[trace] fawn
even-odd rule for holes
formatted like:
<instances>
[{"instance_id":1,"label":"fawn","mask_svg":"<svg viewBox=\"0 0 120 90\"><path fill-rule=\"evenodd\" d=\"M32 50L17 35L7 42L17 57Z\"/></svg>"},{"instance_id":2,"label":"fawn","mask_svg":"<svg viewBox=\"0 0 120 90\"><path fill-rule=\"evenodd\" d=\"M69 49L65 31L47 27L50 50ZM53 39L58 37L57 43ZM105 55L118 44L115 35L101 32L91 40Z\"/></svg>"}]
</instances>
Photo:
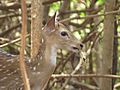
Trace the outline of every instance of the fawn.
<instances>
[{"instance_id":1,"label":"fawn","mask_svg":"<svg viewBox=\"0 0 120 90\"><path fill-rule=\"evenodd\" d=\"M41 46L42 49L39 49L39 51L35 58L34 57L32 61L30 58L26 57L25 56L25 61L28 75L30 83L31 89L32 90L44 90L47 84L47 83L51 76L54 71L56 64L57 50L60 49L64 49L69 50L74 52L78 52L83 46L79 40L74 37L70 31L68 31L66 27L61 23L57 21L55 21L55 14L48 22L44 27L42 30L43 43L46 44ZM18 59L19 61L19 56L15 56L15 55L8 54L2 51L0 51L0 90L19 90L23 89L23 81L22 81L20 72L19 68L19 64Z\"/></svg>"}]
</instances>

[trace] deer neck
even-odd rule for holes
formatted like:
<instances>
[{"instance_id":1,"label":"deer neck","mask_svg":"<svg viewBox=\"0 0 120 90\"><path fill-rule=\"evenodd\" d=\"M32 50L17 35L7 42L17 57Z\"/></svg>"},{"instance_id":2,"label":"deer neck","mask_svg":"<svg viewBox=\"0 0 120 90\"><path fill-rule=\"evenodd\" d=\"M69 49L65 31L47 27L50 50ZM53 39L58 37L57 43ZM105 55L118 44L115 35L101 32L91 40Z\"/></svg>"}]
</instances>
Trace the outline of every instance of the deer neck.
<instances>
[{"instance_id":1,"label":"deer neck","mask_svg":"<svg viewBox=\"0 0 120 90\"><path fill-rule=\"evenodd\" d=\"M42 46L41 46L39 51L36 57L34 59L33 57L32 64L30 71L30 72L32 75L29 74L30 82L32 86L32 90L43 90L47 84L47 83L51 76L54 71L56 64L57 50L56 46L52 45L48 43L44 43L46 44L42 44ZM38 84L35 84L36 83Z\"/></svg>"},{"instance_id":2,"label":"deer neck","mask_svg":"<svg viewBox=\"0 0 120 90\"><path fill-rule=\"evenodd\" d=\"M56 45L54 45L46 44L46 48L45 51L44 56L46 63L50 63L48 64L53 65L55 66L56 64L57 50Z\"/></svg>"},{"instance_id":3,"label":"deer neck","mask_svg":"<svg viewBox=\"0 0 120 90\"><path fill-rule=\"evenodd\" d=\"M37 72L41 72L41 68L47 69L48 65L50 66L48 67L55 67L56 65L57 50L56 45L51 45L50 43L44 42L41 46L38 53L34 59L33 57L32 64L32 68L31 66L32 70L33 70Z\"/></svg>"}]
</instances>

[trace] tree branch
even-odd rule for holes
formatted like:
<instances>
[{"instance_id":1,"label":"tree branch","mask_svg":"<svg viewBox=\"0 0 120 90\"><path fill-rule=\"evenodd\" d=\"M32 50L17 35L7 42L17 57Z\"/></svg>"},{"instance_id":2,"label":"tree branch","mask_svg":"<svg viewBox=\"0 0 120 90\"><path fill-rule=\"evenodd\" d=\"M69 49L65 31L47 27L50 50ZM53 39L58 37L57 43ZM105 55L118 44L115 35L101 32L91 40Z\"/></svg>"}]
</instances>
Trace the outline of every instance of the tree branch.
<instances>
[{"instance_id":1,"label":"tree branch","mask_svg":"<svg viewBox=\"0 0 120 90\"><path fill-rule=\"evenodd\" d=\"M22 12L22 27L21 36L22 34L21 38L21 42L20 55L20 61L19 59L20 68L22 76L22 77L24 84L25 90L30 90L30 86L29 81L26 70L24 59L24 52L25 48L26 40L25 36L27 31L27 13L26 4L25 0L21 0Z\"/></svg>"},{"instance_id":2,"label":"tree branch","mask_svg":"<svg viewBox=\"0 0 120 90\"><path fill-rule=\"evenodd\" d=\"M66 18L66 19L59 21L61 22L65 22L75 19L80 19L93 18L97 17L104 16L112 14L115 14L120 12L120 10L118 10L114 11L106 12L102 14L96 14L90 15L83 17L78 16L70 18Z\"/></svg>"},{"instance_id":3,"label":"tree branch","mask_svg":"<svg viewBox=\"0 0 120 90\"><path fill-rule=\"evenodd\" d=\"M107 75L97 74L88 74L84 75L78 74L70 75L72 74L54 74L53 73L52 78L71 78L69 77L75 78L79 78L77 77L82 78L94 78L92 77L101 78L113 78L120 79L120 76L116 75L111 75L105 74Z\"/></svg>"}]
</instances>

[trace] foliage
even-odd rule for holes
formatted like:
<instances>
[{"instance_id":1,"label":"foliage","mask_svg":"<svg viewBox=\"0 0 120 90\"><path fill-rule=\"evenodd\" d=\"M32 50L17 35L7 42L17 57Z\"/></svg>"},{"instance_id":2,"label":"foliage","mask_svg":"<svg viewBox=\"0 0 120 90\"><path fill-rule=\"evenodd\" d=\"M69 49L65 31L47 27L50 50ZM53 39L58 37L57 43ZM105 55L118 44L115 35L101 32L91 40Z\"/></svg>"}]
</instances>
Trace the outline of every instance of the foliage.
<instances>
[{"instance_id":1,"label":"foliage","mask_svg":"<svg viewBox=\"0 0 120 90\"><path fill-rule=\"evenodd\" d=\"M57 65L54 74L62 74L69 73L69 74L75 71L75 74L99 74L100 64L101 66L100 61L102 60L102 56L104 52L102 52L103 46L103 38L104 20L104 16L91 16L94 15L103 14L106 0L67 0L71 3L66 5L69 6L69 9L64 8L64 10L61 14L60 16L61 16L60 20L64 19L68 18L67 19L75 17L80 17L70 20L67 21L67 27L69 27L71 32L80 40L84 43L84 47L85 46L83 51L87 52L87 59L83 64L76 72L75 69L80 61L82 56L69 52L62 50L58 50ZM21 17L20 2L17 2L17 3L13 0L1 0L0 3L0 7L4 7L0 9L0 47L6 51L12 54L19 54L20 43L18 39L18 41L16 41L20 36L21 24L20 26L21 21ZM96 79L90 78L84 78L76 77L78 78L73 78L69 77L72 78L69 80L65 78L52 78L49 83L47 87L48 89L46 90L63 90L63 88L66 88L66 90L70 90L72 88L77 90L81 88L81 90L91 90L91 89L88 85L92 86L95 88L99 88L97 84L99 83L97 77ZM117 27L116 25L117 31L117 36L114 37L118 39L118 45L114 44L114 46L118 48L118 51L112 51L114 52L112 53L117 52L117 53L116 57L119 59L116 59L117 63L116 67L117 71L118 72L114 72L118 75L120 75L120 44L119 46L120 38L120 33L119 18L120 18L119 14L115 13L116 17L115 22L116 20ZM53 16L56 11L60 11L61 7L66 0L62 1L54 2L47 5L51 7L44 7L48 9L50 10L47 14L48 17ZM32 3L27 3L28 13L28 27L32 26L31 25L31 21L30 4ZM26 55L30 57L30 38L29 36L27 40ZM117 79L114 85L118 84L119 83L119 79ZM30 28L28 28L28 32L30 35ZM9 7L10 4L13 4L13 7ZM115 90L120 90L120 85L119 87ZM8 43L13 42L12 45ZM26 0L30 2L32 1L28 0ZM46 11L42 12L45 13L45 12Z\"/></svg>"}]
</instances>

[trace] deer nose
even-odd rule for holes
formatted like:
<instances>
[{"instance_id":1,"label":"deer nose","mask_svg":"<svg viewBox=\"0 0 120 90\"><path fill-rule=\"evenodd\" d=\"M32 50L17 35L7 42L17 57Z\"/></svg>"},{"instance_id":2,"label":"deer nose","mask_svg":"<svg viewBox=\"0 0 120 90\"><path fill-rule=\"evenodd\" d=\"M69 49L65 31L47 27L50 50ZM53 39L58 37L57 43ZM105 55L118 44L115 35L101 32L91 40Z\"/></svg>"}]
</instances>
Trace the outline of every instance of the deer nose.
<instances>
[{"instance_id":1,"label":"deer nose","mask_svg":"<svg viewBox=\"0 0 120 90\"><path fill-rule=\"evenodd\" d=\"M83 48L83 44L80 44L81 50Z\"/></svg>"}]
</instances>

